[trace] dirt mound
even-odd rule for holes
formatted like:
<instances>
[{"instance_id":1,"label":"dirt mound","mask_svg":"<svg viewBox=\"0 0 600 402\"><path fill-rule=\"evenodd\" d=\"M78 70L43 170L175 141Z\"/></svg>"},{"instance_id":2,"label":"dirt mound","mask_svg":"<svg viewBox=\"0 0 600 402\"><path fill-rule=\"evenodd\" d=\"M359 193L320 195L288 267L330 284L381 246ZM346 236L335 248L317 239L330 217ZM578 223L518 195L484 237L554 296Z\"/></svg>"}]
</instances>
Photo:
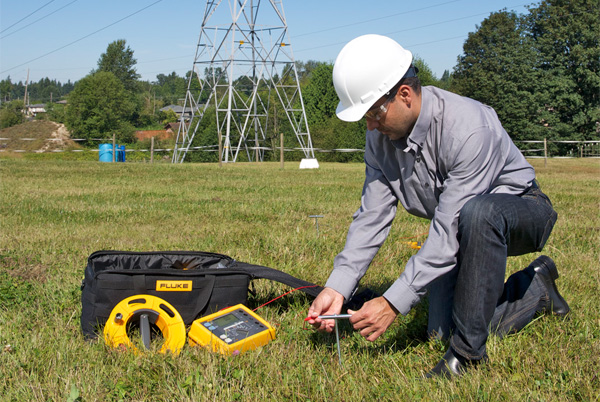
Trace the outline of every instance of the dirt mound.
<instances>
[{"instance_id":1,"label":"dirt mound","mask_svg":"<svg viewBox=\"0 0 600 402\"><path fill-rule=\"evenodd\" d=\"M70 134L64 125L50 121L40 120L36 120L0 130L0 150L12 152L50 152L58 150L80 148L75 142L70 139Z\"/></svg>"}]
</instances>

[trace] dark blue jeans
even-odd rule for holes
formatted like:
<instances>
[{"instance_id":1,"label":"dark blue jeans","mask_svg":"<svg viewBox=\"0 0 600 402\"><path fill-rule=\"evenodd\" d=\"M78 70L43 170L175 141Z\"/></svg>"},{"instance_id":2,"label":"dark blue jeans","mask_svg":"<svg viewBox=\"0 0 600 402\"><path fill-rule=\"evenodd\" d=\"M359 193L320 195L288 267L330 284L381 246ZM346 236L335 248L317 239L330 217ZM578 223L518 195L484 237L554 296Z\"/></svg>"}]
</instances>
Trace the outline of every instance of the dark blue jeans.
<instances>
[{"instance_id":1,"label":"dark blue jeans","mask_svg":"<svg viewBox=\"0 0 600 402\"><path fill-rule=\"evenodd\" d=\"M429 333L434 336L446 337L451 333L450 345L459 354L470 359L481 359L485 354L485 346L490 329L499 336L518 331L530 322L538 311L544 307L545 287L531 266L513 274L504 282L507 257L541 251L551 232L557 216L548 197L538 188L536 184L523 195L489 194L478 196L467 202L460 212L458 237L460 245L457 266L453 271L429 285Z\"/></svg>"}]
</instances>

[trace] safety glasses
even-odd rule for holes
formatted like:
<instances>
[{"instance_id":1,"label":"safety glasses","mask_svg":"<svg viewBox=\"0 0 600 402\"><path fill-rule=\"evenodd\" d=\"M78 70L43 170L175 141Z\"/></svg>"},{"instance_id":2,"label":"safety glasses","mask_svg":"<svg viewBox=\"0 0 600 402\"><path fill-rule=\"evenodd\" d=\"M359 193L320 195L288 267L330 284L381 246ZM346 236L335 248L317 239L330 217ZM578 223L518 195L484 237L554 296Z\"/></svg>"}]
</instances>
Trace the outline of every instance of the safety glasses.
<instances>
[{"instance_id":1,"label":"safety glasses","mask_svg":"<svg viewBox=\"0 0 600 402\"><path fill-rule=\"evenodd\" d=\"M387 112L388 110L387 106L395 97L399 88L400 87L394 87L391 91L386 94L387 98L384 103L380 105L369 110L365 113L365 117L376 121L380 121Z\"/></svg>"}]
</instances>

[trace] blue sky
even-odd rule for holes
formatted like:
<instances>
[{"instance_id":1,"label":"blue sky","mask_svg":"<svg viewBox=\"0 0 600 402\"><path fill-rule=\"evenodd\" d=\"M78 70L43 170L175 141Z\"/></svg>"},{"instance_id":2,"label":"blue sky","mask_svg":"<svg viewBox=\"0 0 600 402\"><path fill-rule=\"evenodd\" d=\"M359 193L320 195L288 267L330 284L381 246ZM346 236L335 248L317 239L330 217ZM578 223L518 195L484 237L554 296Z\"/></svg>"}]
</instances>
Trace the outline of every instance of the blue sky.
<instances>
[{"instance_id":1,"label":"blue sky","mask_svg":"<svg viewBox=\"0 0 600 402\"><path fill-rule=\"evenodd\" d=\"M205 7L206 0L118 0L95 1L87 0L0 0L0 80L10 76L13 82L26 81L28 69L30 80L36 82L45 77L63 82L79 80L97 67L97 61L110 42L124 38L137 60L137 70L143 80L155 81L157 74L175 72L181 76L191 69ZM333 62L344 44L360 34L375 33L390 36L425 61L437 77L454 67L467 37L492 12L506 8L521 14L527 13L526 6L539 3L514 0L423 0L418 2L394 0L283 0L284 9L293 52L296 60L304 61L313 60ZM222 7L228 7L229 0L222 0ZM268 0L262 0L261 8L267 6Z\"/></svg>"}]
</instances>

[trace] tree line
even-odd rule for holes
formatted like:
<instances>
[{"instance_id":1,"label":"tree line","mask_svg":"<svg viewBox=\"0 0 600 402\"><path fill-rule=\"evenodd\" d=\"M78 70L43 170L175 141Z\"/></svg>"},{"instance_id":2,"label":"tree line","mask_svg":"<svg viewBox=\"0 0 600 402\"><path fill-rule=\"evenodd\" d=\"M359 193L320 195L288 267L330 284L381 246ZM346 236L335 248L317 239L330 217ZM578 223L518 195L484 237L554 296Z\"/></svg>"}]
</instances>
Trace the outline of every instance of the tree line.
<instances>
[{"instance_id":1,"label":"tree line","mask_svg":"<svg viewBox=\"0 0 600 402\"><path fill-rule=\"evenodd\" d=\"M597 140L600 136L600 52L599 39L600 25L598 0L549 0L528 7L528 14L518 15L513 12L503 11L491 14L465 42L463 51L453 72L451 90L460 94L472 97L494 107L508 133L516 140Z\"/></svg>"},{"instance_id":2,"label":"tree line","mask_svg":"<svg viewBox=\"0 0 600 402\"><path fill-rule=\"evenodd\" d=\"M56 101L62 99L71 92L74 88L75 83L73 83L69 80L64 84L54 79L45 78L41 79L38 82L24 83L20 81L14 84L9 76L0 82L0 86L1 102L8 102L15 100L24 99L26 88L29 98L33 101L30 103L44 103Z\"/></svg>"},{"instance_id":3,"label":"tree line","mask_svg":"<svg viewBox=\"0 0 600 402\"><path fill-rule=\"evenodd\" d=\"M439 80L423 59L415 57L422 85L434 85L480 101L494 107L510 136L515 140L547 139L552 140L590 140L600 138L600 62L598 0L543 0L539 4L530 6L526 15L504 10L490 14L468 37L452 71L446 71ZM175 73L159 74L154 82L140 81L133 50L121 39L110 44L98 60L98 68L76 83L63 84L46 78L28 86L29 97L33 102L67 97L67 107L50 107L49 118L65 123L76 138L102 138L114 132L121 143L133 141L134 128L158 129L167 122L176 120L176 114L159 112L162 107L172 104L181 104L190 81L194 86L193 92L199 92L201 80L190 71L182 78ZM334 117L338 100L332 85L332 64L313 61L296 63L302 93L314 148L327 149L364 149L366 122L346 123ZM13 84L9 77L0 82L0 128L16 122L6 118L23 106L13 100L24 96L23 83ZM217 144L216 122L209 117L201 122L194 146ZM319 160L361 161L362 153L339 153L319 154ZM248 77L237 77L235 81L242 94L250 96L252 84ZM283 111L273 109L271 118L281 121L279 130L286 130ZM190 157L198 161L217 159L214 153ZM268 134L274 144L279 134L274 131ZM293 146L293 135L288 135L289 146ZM225 81L225 72L219 71L217 75ZM554 153L565 152L554 145Z\"/></svg>"}]
</instances>

